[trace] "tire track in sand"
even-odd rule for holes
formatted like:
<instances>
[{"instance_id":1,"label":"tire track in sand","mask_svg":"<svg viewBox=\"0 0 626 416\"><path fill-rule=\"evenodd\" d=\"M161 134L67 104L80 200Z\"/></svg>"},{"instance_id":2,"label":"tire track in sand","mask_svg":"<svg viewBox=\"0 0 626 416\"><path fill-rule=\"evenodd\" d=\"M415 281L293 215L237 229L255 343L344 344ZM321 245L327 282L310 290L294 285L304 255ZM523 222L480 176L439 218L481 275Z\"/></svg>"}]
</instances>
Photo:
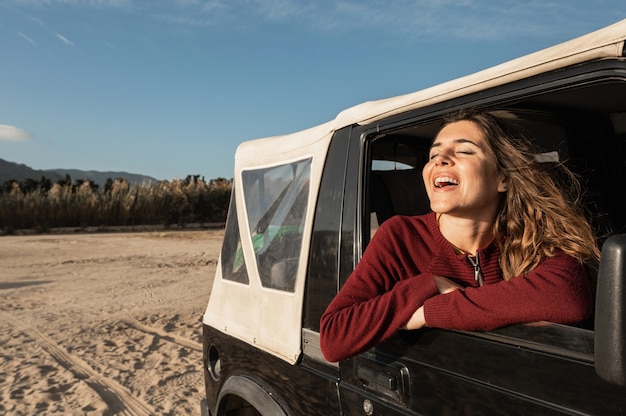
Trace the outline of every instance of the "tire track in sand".
<instances>
[{"instance_id":1,"label":"tire track in sand","mask_svg":"<svg viewBox=\"0 0 626 416\"><path fill-rule=\"evenodd\" d=\"M100 374L94 370L85 362L80 358L67 352L63 347L35 328L21 322L5 312L0 312L0 316L10 323L25 332L24 333L37 341L39 346L43 349L64 368L71 372L76 378L83 381L100 396L107 405L113 414L127 415L146 416L155 414L155 410L142 400L134 396L124 387L114 380L108 378Z\"/></svg>"},{"instance_id":2,"label":"tire track in sand","mask_svg":"<svg viewBox=\"0 0 626 416\"><path fill-rule=\"evenodd\" d=\"M175 343L187 348L197 351L202 352L202 346L200 343L192 341L186 338L146 325L135 319L131 317L127 316L119 320L124 323L142 332L150 334L155 335L167 341Z\"/></svg>"}]
</instances>

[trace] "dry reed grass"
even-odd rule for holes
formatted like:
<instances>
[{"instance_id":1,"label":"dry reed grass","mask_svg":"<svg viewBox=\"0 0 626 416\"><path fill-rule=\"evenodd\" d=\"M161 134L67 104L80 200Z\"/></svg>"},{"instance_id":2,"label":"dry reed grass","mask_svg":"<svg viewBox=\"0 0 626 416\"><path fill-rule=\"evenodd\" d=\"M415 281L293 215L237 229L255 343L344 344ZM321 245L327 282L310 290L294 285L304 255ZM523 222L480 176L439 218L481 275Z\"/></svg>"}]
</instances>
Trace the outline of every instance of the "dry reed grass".
<instances>
[{"instance_id":1,"label":"dry reed grass","mask_svg":"<svg viewBox=\"0 0 626 416\"><path fill-rule=\"evenodd\" d=\"M44 186L33 189L17 182L5 183L0 194L0 232L6 234L25 229L44 232L54 228L73 227L79 228L96 227L148 225L181 226L187 224L218 223L225 222L233 181L221 178L207 181L196 176L188 176L185 180L160 181L152 184L134 185L123 179L110 180L101 191L89 181L72 181L68 178L53 185L48 189Z\"/></svg>"}]
</instances>

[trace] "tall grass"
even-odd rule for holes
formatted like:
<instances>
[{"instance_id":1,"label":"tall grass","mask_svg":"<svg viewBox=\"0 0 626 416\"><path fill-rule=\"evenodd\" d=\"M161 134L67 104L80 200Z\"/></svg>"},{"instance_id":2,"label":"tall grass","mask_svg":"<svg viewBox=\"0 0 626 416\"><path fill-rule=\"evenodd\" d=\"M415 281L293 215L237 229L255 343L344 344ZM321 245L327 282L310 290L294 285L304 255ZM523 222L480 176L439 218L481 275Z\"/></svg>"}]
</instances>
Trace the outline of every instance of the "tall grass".
<instances>
[{"instance_id":1,"label":"tall grass","mask_svg":"<svg viewBox=\"0 0 626 416\"><path fill-rule=\"evenodd\" d=\"M4 233L9 233L15 230L30 229L41 231L61 227L95 227L149 225L184 225L194 223L220 223L225 221L232 187L232 180L221 178L206 181L195 174L183 180L161 181L155 183L140 185L132 185L124 179L108 179L102 190L91 182L82 180L72 181L69 177L54 184L45 178L40 181L27 180L22 183L15 181L6 181L0 190L0 230Z\"/></svg>"}]
</instances>

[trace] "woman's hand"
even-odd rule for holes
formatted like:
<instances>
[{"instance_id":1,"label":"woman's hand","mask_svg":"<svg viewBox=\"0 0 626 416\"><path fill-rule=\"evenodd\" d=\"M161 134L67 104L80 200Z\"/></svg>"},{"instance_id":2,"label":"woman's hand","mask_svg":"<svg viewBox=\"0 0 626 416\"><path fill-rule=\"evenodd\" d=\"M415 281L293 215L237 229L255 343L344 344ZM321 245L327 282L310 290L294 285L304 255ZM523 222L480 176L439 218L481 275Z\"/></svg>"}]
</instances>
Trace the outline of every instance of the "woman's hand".
<instances>
[{"instance_id":1,"label":"woman's hand","mask_svg":"<svg viewBox=\"0 0 626 416\"><path fill-rule=\"evenodd\" d=\"M456 290L464 290L464 288L445 277L441 276L434 276L434 280L438 290L442 294L450 293Z\"/></svg>"},{"instance_id":2,"label":"woman's hand","mask_svg":"<svg viewBox=\"0 0 626 416\"><path fill-rule=\"evenodd\" d=\"M425 326L425 320L423 306L421 306L415 311L407 323L400 329L411 330L420 329Z\"/></svg>"}]
</instances>

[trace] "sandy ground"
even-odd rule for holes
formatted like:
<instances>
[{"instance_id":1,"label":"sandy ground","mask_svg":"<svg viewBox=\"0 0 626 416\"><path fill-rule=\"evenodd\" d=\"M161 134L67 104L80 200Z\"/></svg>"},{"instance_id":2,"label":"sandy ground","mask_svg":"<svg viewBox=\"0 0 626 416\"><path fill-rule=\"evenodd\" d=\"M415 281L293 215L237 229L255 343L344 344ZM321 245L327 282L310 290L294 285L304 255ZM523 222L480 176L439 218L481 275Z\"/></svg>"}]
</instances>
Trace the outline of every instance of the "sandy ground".
<instances>
[{"instance_id":1,"label":"sandy ground","mask_svg":"<svg viewBox=\"0 0 626 416\"><path fill-rule=\"evenodd\" d=\"M201 320L210 292L223 234L222 230L14 236L0 236L0 414L17 415L51 414L128 415L199 415L203 388L201 337Z\"/></svg>"}]
</instances>

